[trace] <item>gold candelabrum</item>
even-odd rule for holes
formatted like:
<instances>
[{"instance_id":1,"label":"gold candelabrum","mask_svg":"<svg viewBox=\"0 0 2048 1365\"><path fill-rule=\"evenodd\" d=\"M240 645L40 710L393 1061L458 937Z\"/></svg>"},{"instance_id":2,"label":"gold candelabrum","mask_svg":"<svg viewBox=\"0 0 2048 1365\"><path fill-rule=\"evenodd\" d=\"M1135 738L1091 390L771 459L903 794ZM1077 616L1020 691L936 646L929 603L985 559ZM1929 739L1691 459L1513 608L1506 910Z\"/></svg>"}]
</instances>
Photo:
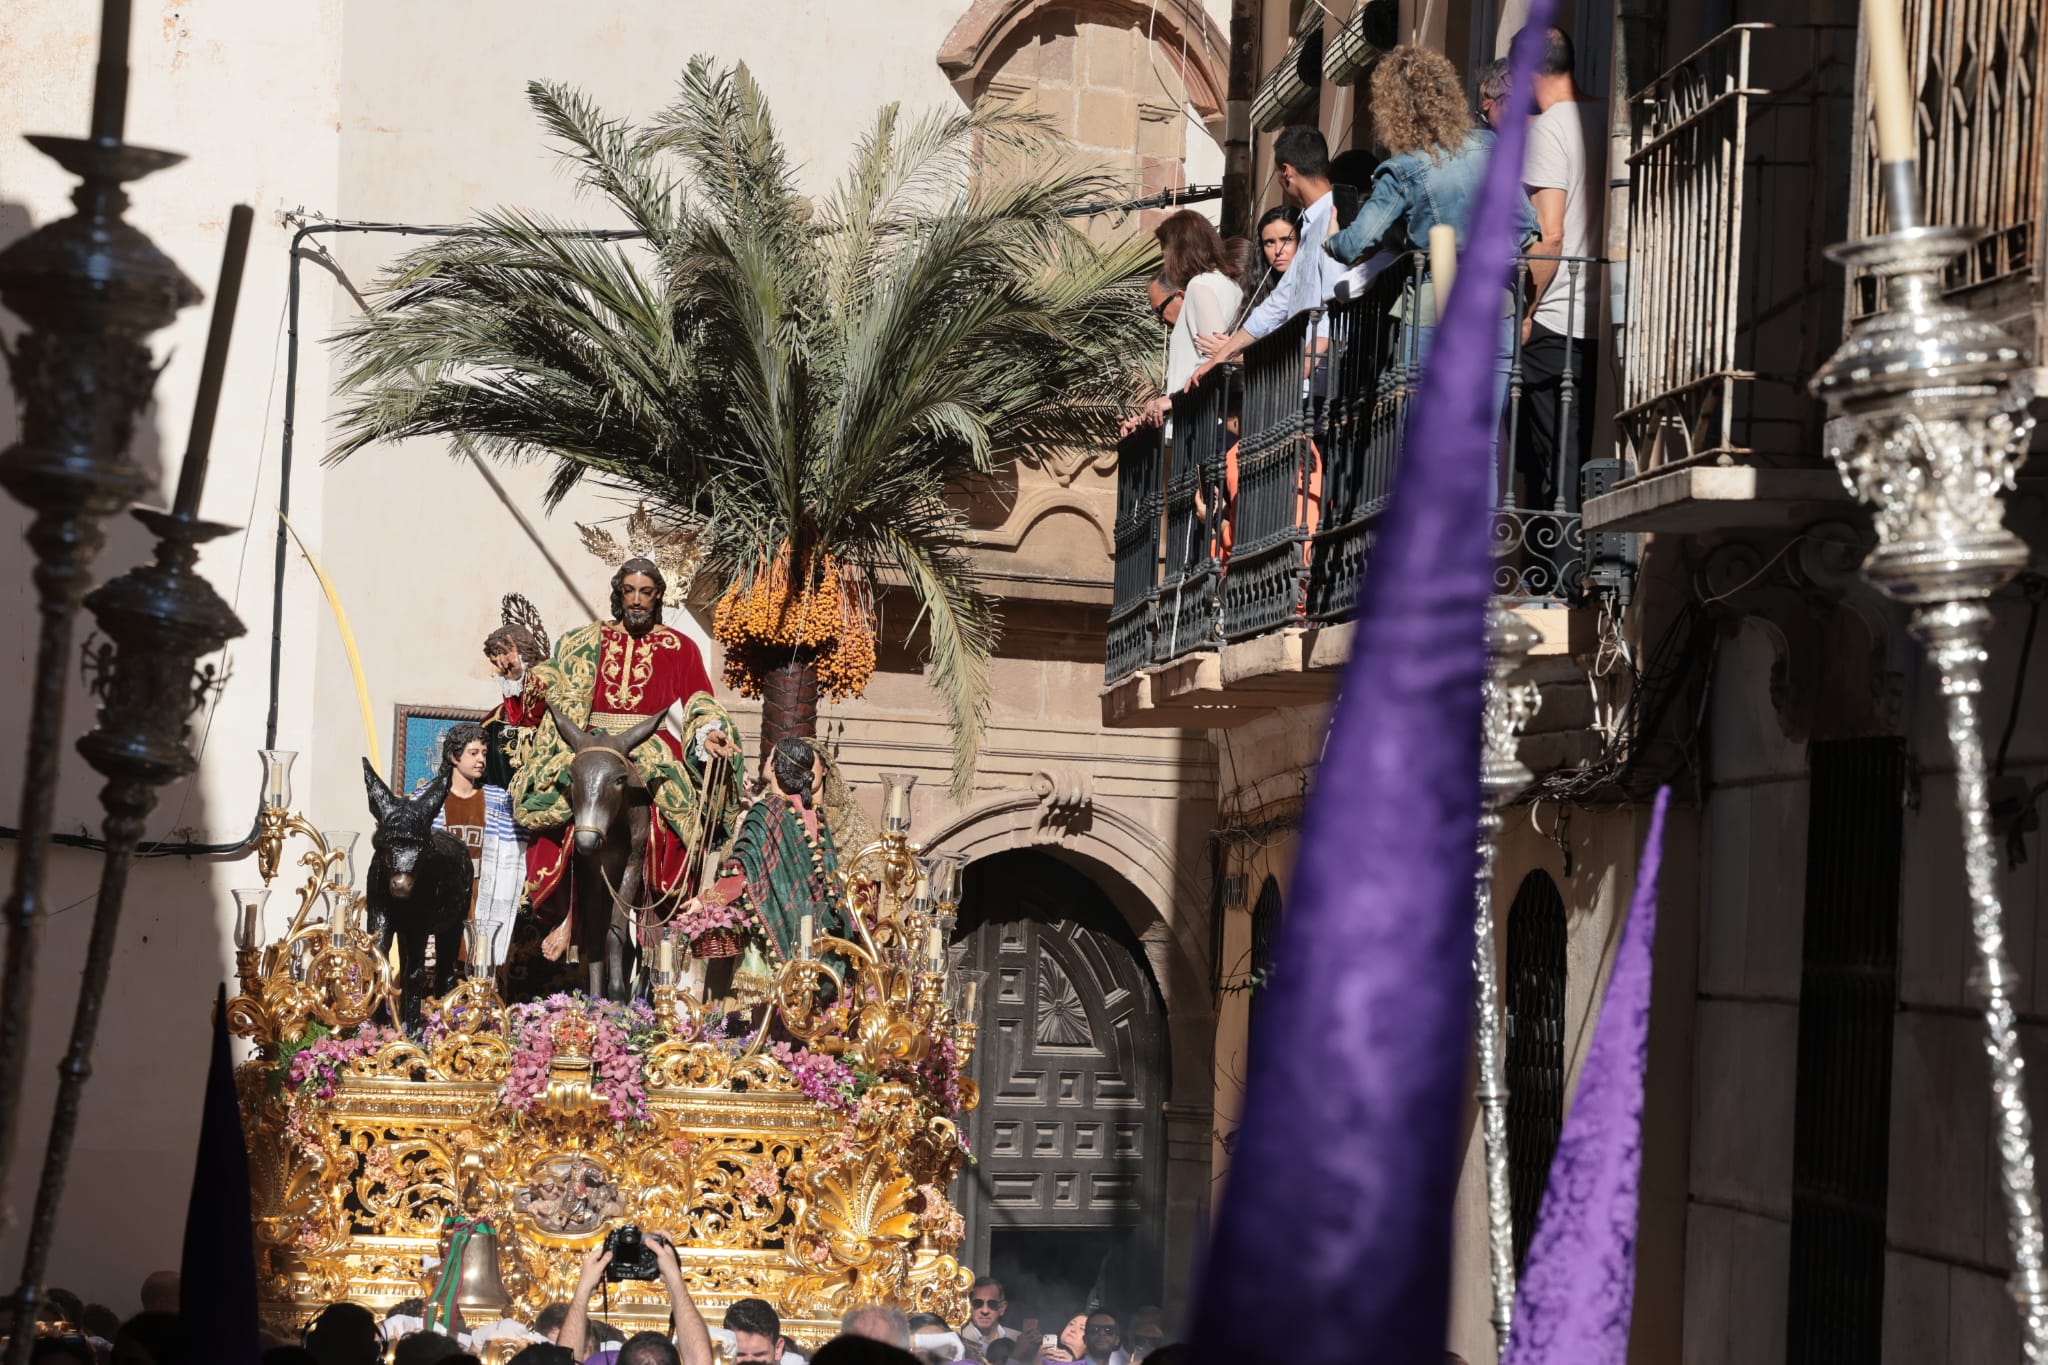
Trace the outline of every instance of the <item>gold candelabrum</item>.
<instances>
[{"instance_id":1,"label":"gold candelabrum","mask_svg":"<svg viewBox=\"0 0 2048 1365\"><path fill-rule=\"evenodd\" d=\"M269 1317L292 1326L339 1298L379 1306L432 1291L449 1221L488 1221L490 1266L465 1267L463 1275L501 1286L516 1317L571 1294L582 1255L623 1221L670 1235L699 1308L709 1316L739 1297L767 1297L799 1336L828 1334L847 1307L877 1301L962 1321L972 1275L955 1257L964 1228L946 1192L967 1157L957 1119L979 1099L964 1070L974 1051L982 974L962 967L949 943L959 911L962 859L929 855L909 837L909 778L885 774L884 834L847 860L836 891L844 934L819 933L805 914L796 952L777 969L767 999L754 1006L699 998L675 940L654 943L646 1007L574 1000L508 1008L484 966L426 1008L420 1037L364 1026L397 1013L390 967L366 927L350 861L354 834L322 830L290 808L291 754L268 750L256 852L264 886L236 892L239 995L229 1005L230 1026L257 1046L238 1074L251 1148L260 1272ZM262 921L287 841L304 840L307 877L282 933L266 938ZM658 1285L612 1285L613 1318L622 1326L660 1326L668 1305ZM620 1083L617 1042L629 1033L638 1096Z\"/></svg>"},{"instance_id":2,"label":"gold candelabrum","mask_svg":"<svg viewBox=\"0 0 2048 1365\"><path fill-rule=\"evenodd\" d=\"M355 886L352 831L322 831L289 808L295 751L265 750L261 752L265 777L255 844L261 887L234 890L237 909L234 937L239 994L229 1005L230 1026L274 1057L281 1042L302 1037L309 1020L335 1033L358 1028L394 998L389 960L365 924L363 895ZM298 861L309 874L297 891L297 906L282 935L266 942L262 922L280 867L284 846L294 835L310 845Z\"/></svg>"}]
</instances>

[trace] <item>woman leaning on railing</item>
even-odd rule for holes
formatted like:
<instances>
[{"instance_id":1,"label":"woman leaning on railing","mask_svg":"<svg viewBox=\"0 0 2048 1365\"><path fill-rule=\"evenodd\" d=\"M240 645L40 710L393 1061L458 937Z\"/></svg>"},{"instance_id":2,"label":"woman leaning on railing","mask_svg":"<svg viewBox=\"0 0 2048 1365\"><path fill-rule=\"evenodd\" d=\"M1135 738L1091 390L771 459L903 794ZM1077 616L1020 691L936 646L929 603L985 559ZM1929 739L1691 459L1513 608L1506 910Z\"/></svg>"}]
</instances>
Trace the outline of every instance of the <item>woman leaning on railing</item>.
<instances>
[{"instance_id":1,"label":"woman leaning on railing","mask_svg":"<svg viewBox=\"0 0 2048 1365\"><path fill-rule=\"evenodd\" d=\"M1426 247L1432 227L1452 226L1462 247L1468 218L1482 185L1495 134L1472 121L1456 71L1441 54L1406 44L1390 53L1376 65L1371 88L1373 126L1390 155L1375 174L1372 193L1350 224L1326 243L1325 249L1338 260L1363 267L1369 275L1396 259L1402 249ZM1426 356L1436 321L1433 291L1424 287L1404 295L1402 324L1416 332L1411 352L1418 366ZM1509 297L1503 295L1493 415L1496 433L1506 400L1515 347L1515 318ZM1525 195L1519 202L1520 241L1525 244L1538 236L1535 214Z\"/></svg>"}]
</instances>

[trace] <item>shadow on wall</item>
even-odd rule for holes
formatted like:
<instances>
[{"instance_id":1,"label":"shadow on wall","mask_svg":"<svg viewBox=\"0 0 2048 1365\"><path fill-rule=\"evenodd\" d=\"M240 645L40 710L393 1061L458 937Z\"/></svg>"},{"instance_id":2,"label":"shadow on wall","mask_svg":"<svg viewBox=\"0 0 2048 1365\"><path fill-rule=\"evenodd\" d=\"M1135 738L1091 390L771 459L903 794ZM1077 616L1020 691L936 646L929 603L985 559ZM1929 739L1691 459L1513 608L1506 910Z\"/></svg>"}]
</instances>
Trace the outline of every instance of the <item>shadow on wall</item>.
<instances>
[{"instance_id":1,"label":"shadow on wall","mask_svg":"<svg viewBox=\"0 0 2048 1365\"><path fill-rule=\"evenodd\" d=\"M138 859L131 872L99 1030L45 1280L126 1316L140 1310L139 1287L146 1274L178 1264L207 1056L210 996L228 961L210 859ZM3 1197L19 1215L0 1242L0 1292L11 1292L17 1281L56 1094L57 1064L68 1043L103 859L96 850L57 847L49 860L18 1151ZM39 624L23 506L0 495L0 574L10 586L0 600L8 647L0 650L0 696L27 697ZM100 835L99 777L74 750L76 741L96 724L96 706L78 664L95 623L82 611L74 633L61 730L56 830L63 835ZM181 829L205 835L213 825L196 778L163 789L146 837L175 839ZM106 542L91 575L95 587L150 557L154 540L133 518L121 513L105 522ZM0 825L16 826L29 715L18 705L0 734ZM130 454L149 480L145 503L162 501L163 438L154 406L139 415ZM0 450L19 442L22 427L10 375L0 367ZM39 226L24 205L0 200L0 250L18 241ZM0 308L0 341L11 350L23 333L22 319ZM0 866L11 879L14 843L0 839ZM192 721L195 740L205 729L204 709Z\"/></svg>"}]
</instances>

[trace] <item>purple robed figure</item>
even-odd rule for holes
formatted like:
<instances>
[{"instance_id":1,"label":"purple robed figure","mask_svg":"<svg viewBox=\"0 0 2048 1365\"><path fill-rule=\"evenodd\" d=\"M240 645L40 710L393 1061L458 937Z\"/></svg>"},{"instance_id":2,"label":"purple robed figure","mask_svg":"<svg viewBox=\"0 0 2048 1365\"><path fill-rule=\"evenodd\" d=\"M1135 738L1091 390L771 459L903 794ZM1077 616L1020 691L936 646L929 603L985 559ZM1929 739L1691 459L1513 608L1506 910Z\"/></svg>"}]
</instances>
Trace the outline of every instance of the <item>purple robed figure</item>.
<instances>
[{"instance_id":1,"label":"purple robed figure","mask_svg":"<svg viewBox=\"0 0 2048 1365\"><path fill-rule=\"evenodd\" d=\"M1354 648L1304 824L1292 907L1282 923L1271 982L1252 1044L1244 1112L1189 1335L1198 1361L1298 1365L1441 1365L1448 1308L1452 1200L1462 1151L1471 997L1484 608L1491 584L1492 405L1475 399L1490 390L1515 241L1530 74L1552 3L1535 0L1513 60L1516 109L1506 118L1469 225L1468 248L1420 383L1389 508L1362 589Z\"/></svg>"},{"instance_id":2,"label":"purple robed figure","mask_svg":"<svg viewBox=\"0 0 2048 1365\"><path fill-rule=\"evenodd\" d=\"M1553 1161L1535 1233L1519 1284L1505 1365L1622 1365L1627 1360L1640 1182L1641 1136L1656 918L1656 887L1670 790L1658 791L1628 915L1591 1043Z\"/></svg>"}]
</instances>

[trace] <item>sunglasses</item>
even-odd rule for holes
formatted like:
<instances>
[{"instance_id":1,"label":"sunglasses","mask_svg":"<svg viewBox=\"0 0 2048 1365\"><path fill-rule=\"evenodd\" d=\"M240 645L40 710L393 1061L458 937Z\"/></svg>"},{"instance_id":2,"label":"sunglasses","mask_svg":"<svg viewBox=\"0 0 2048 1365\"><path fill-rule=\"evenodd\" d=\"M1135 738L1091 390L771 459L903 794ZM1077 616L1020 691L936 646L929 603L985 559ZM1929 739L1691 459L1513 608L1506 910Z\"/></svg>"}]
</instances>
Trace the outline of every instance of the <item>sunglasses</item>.
<instances>
[{"instance_id":1,"label":"sunglasses","mask_svg":"<svg viewBox=\"0 0 2048 1365\"><path fill-rule=\"evenodd\" d=\"M1176 290L1152 307L1156 320L1165 323L1165 313L1175 300L1184 297L1184 291Z\"/></svg>"},{"instance_id":2,"label":"sunglasses","mask_svg":"<svg viewBox=\"0 0 2048 1365\"><path fill-rule=\"evenodd\" d=\"M971 1298L970 1302L973 1307L993 1307L1001 1300L993 1298Z\"/></svg>"}]
</instances>

